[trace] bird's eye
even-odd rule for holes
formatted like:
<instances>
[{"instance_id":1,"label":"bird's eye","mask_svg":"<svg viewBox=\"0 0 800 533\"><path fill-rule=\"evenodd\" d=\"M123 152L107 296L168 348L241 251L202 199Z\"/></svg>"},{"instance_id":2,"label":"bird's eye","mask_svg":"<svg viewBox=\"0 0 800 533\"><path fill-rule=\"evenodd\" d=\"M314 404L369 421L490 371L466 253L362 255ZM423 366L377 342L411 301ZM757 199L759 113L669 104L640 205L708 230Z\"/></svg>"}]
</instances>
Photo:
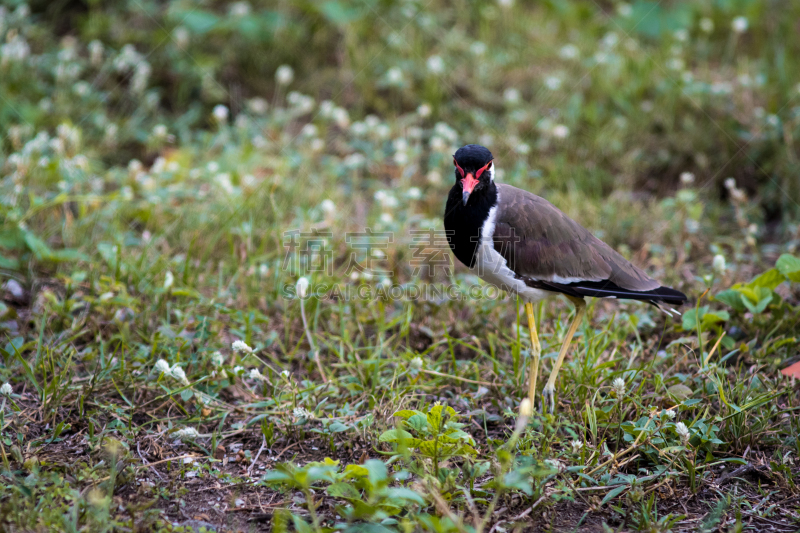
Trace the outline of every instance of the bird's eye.
<instances>
[{"instance_id":1,"label":"bird's eye","mask_svg":"<svg viewBox=\"0 0 800 533\"><path fill-rule=\"evenodd\" d=\"M460 174L463 179L465 177L465 173L463 169L464 168L461 168L454 158L453 162L456 168Z\"/></svg>"}]
</instances>

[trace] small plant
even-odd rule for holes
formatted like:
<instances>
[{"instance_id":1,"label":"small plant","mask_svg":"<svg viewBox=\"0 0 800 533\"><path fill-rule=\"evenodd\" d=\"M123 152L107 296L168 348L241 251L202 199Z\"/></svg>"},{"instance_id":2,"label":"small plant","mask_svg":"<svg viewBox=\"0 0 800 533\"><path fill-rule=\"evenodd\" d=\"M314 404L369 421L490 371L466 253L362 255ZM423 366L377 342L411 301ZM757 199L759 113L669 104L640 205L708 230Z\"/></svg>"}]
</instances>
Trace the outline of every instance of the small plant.
<instances>
[{"instance_id":1,"label":"small plant","mask_svg":"<svg viewBox=\"0 0 800 533\"><path fill-rule=\"evenodd\" d=\"M402 454L405 449L413 454L431 460L433 464L433 471L438 477L440 462L455 456L468 457L476 455L474 438L461 429L466 425L458 422L458 415L452 407L440 405L435 405L426 413L415 410L400 410L393 415L402 419L397 428L385 431L379 438L380 442L392 443L396 445L396 451Z\"/></svg>"}]
</instances>

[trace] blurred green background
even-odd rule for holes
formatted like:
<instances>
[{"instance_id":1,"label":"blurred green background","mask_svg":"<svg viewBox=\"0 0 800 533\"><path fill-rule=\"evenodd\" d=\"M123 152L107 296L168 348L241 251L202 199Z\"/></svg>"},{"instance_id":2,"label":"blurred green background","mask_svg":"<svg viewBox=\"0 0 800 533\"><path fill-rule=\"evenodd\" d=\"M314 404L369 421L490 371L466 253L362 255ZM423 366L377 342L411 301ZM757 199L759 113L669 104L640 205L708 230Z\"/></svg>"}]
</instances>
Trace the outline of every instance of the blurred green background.
<instances>
[{"instance_id":1,"label":"blurred green background","mask_svg":"<svg viewBox=\"0 0 800 533\"><path fill-rule=\"evenodd\" d=\"M116 463L101 458L109 436L131 453L143 441L148 458L161 464L160 446L216 456L216 438L240 439L249 453L268 440L288 446L324 433L323 453L342 458L355 439L373 445L396 409L414 402L446 401L501 428L482 433L485 463L493 462L525 386L529 343L514 327L519 314L510 299L307 299L303 324L297 300L285 296L303 273L315 284L394 287L420 281L409 246L411 230L442 229L441 214L453 180L451 156L461 144L479 142L494 152L498 180L541 194L662 282L688 293L692 306L680 320L666 320L649 306L595 301L556 390L571 407L541 447L539 429L529 431L521 455L576 461L586 434L589 399L623 376L637 396L621 412L622 394L606 397L592 458L606 457L598 442L622 438L623 420L653 420L650 404L678 409L692 431L720 431L691 457L709 461L712 451L745 456L763 443L784 458L798 446L793 386L773 376L796 356L797 316L800 232L800 2L783 0L612 1L608 0L353 0L299 1L6 0L0 4L0 312L3 398L2 440L15 465L15 497L0 498L0 514L22 530L50 530L80 524L134 523L146 507L121 511ZM382 274L346 272L354 247L344 233L369 228L396 236L390 246L371 255ZM301 271L314 256L286 250L287 231L323 231L336 268L329 272ZM157 502L173 521L187 516L173 504L188 493L178 477L142 489L131 502ZM546 367L567 324L564 305L556 301L539 309ZM428 281L466 290L480 282L458 265ZM233 461L225 472L207 470L208 479L244 474ZM248 342L259 358L231 348L233 340ZM147 471L136 457L124 466L131 475ZM175 440L179 433L203 441L200 447ZM674 460L658 451L647 467ZM716 359L697 357L715 341ZM37 413L37 425L19 417L21 412ZM606 490L610 481L583 477Z\"/></svg>"}]
</instances>

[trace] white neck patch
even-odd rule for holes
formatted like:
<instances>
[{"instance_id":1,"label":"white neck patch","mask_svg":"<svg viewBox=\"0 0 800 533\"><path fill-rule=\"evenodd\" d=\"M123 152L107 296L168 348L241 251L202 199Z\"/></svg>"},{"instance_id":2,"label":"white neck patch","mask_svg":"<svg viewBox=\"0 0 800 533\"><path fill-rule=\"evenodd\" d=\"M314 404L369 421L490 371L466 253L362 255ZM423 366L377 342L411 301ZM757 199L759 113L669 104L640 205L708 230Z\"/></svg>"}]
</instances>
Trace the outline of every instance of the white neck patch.
<instances>
[{"instance_id":1,"label":"white neck patch","mask_svg":"<svg viewBox=\"0 0 800 533\"><path fill-rule=\"evenodd\" d=\"M494 163L490 163L492 164L487 168L486 172L488 173L490 180L490 181L494 181Z\"/></svg>"}]
</instances>

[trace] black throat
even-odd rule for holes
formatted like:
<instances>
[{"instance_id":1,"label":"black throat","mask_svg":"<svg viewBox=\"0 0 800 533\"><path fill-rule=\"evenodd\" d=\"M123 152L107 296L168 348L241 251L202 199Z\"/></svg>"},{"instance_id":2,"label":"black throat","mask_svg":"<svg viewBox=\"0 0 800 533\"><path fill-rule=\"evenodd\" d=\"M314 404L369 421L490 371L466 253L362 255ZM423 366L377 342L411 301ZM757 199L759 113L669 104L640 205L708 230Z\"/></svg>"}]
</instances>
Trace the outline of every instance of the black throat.
<instances>
[{"instance_id":1,"label":"black throat","mask_svg":"<svg viewBox=\"0 0 800 533\"><path fill-rule=\"evenodd\" d=\"M491 209L497 204L498 198L497 188L493 181L490 181L487 187L475 190L469 198L467 205L463 205L461 187L457 182L451 189L448 196L444 217L444 225L451 250L461 262L471 268L473 267L476 259L476 252L481 236L481 228L488 217Z\"/></svg>"}]
</instances>

